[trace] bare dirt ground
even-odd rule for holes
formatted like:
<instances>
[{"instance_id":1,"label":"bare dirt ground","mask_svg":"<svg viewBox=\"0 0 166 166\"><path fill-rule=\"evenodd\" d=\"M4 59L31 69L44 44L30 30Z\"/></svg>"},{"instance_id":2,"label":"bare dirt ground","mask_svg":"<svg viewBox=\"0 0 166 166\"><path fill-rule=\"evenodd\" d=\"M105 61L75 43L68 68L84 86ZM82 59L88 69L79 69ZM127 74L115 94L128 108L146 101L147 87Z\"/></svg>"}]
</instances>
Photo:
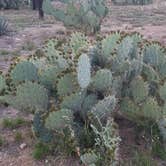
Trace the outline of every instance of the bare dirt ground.
<instances>
[{"instance_id":1,"label":"bare dirt ground","mask_svg":"<svg viewBox=\"0 0 166 166\"><path fill-rule=\"evenodd\" d=\"M111 1L109 0L107 4L111 7L108 15L105 19L102 24L101 31L103 33L108 33L113 30L132 31L137 31L141 33L146 37L155 40L157 40L165 44L166 44L166 0L155 0L154 4L145 6L116 6L112 5ZM35 45L40 45L43 41L51 37L55 37L59 33L65 33L66 29L63 24L57 21L51 16L46 16L44 21L39 20L37 13L29 9L23 9L25 10L11 11L13 10L5 11L0 11L0 15L5 16L8 20L10 24L10 29L15 32L12 32L9 36L5 36L0 38L0 49L16 50L20 48L25 42L29 41L33 41Z\"/></svg>"},{"instance_id":2,"label":"bare dirt ground","mask_svg":"<svg viewBox=\"0 0 166 166\"><path fill-rule=\"evenodd\" d=\"M156 2L152 5L142 6L115 6L111 7L109 16L104 20L102 26L101 31L104 33L109 33L111 29L112 30L116 30L127 31L132 32L130 31L135 31L139 32L147 38L152 40L156 40L161 42L164 45L166 45L166 1L158 1L160 2Z\"/></svg>"},{"instance_id":3,"label":"bare dirt ground","mask_svg":"<svg viewBox=\"0 0 166 166\"><path fill-rule=\"evenodd\" d=\"M14 11L15 10L4 11L0 11L0 15L4 16L8 19L11 32L10 32L8 36L4 36L0 37L0 70L4 71L8 68L10 63L10 59L14 56L25 56L33 53L36 48L41 47L44 41L51 37L55 37L58 35L65 35L67 31L63 24L57 21L53 18L49 16L45 16L45 20L38 20L38 16L36 12L29 9ZM149 39L154 40L160 41L164 45L166 45L166 0L157 0L154 4L145 6L113 6L109 1L110 10L109 14L104 20L101 27L101 33L108 33L113 30L129 31L135 31L139 32ZM60 157L54 158L48 157L42 161L35 161L32 157L32 151L34 142L31 137L31 128L28 126L24 126L15 130L5 130L0 126L0 135L8 142L4 146L0 147L0 166L68 166L75 166L79 165L78 161L70 158L68 159ZM124 138L121 146L125 145L125 149L128 144L134 143L133 133L133 129L130 124L120 128L120 135ZM25 118L26 116L11 108L0 107L0 121L4 118L12 118L21 117ZM23 136L23 142L16 143L14 139L14 135L17 131L21 132ZM20 144L24 143L27 145L25 149L20 149ZM122 157L126 157L131 149L126 150ZM158 165L166 165L166 163L159 162L161 163ZM31 120L32 116L26 118Z\"/></svg>"}]
</instances>

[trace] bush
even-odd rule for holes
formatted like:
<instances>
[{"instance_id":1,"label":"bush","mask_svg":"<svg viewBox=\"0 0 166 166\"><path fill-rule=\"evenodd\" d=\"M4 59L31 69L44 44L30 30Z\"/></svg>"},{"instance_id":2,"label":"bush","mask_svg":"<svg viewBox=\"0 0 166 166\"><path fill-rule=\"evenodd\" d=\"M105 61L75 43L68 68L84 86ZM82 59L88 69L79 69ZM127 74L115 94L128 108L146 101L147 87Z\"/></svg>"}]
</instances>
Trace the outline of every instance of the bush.
<instances>
[{"instance_id":1,"label":"bush","mask_svg":"<svg viewBox=\"0 0 166 166\"><path fill-rule=\"evenodd\" d=\"M2 124L4 128L14 129L19 127L25 124L27 124L27 123L24 119L18 118L14 119L6 118L7 119L3 119Z\"/></svg>"},{"instance_id":2,"label":"bush","mask_svg":"<svg viewBox=\"0 0 166 166\"><path fill-rule=\"evenodd\" d=\"M35 146L34 150L33 151L33 157L38 160L41 159L42 159L48 154L49 150L49 149L48 145L44 145L43 143L37 143Z\"/></svg>"}]
</instances>

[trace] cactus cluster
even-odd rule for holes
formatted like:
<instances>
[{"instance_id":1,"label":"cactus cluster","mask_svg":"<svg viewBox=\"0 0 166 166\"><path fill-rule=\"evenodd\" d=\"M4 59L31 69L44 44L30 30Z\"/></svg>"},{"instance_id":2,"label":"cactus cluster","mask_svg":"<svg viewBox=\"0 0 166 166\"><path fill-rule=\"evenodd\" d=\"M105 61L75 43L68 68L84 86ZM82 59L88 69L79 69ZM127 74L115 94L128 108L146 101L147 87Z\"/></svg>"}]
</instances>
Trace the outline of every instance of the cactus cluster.
<instances>
[{"instance_id":1,"label":"cactus cluster","mask_svg":"<svg viewBox=\"0 0 166 166\"><path fill-rule=\"evenodd\" d=\"M113 120L116 108L120 108L121 113L129 119L137 123L144 123L151 121L158 123L161 133L165 137L165 123L166 93L165 70L164 66L166 61L165 48L158 43L145 41L140 34L136 33L127 34L120 32L113 32L105 37L97 37L96 41L89 41L83 34L79 33L72 34L71 37L64 40L52 39L47 42L43 48L43 54L40 56L36 55L32 56L25 60L19 61L12 65L8 75L6 77L6 81L2 78L2 85L3 95L0 96L1 102L10 104L19 109L32 111L35 113L33 125L34 134L41 140L45 142L54 142L58 146L64 146L63 140L67 140L71 143L64 145L66 146L72 145L73 151L79 155L82 162L88 165L104 165L117 164L117 158L119 139ZM8 86L8 91L5 91L4 85ZM64 139L55 139L61 137Z\"/></svg>"},{"instance_id":2,"label":"cactus cluster","mask_svg":"<svg viewBox=\"0 0 166 166\"><path fill-rule=\"evenodd\" d=\"M73 26L77 28L82 28L87 31L95 32L99 30L100 28L101 19L106 16L107 12L108 12L106 7L105 0L61 0L58 1L64 4L64 9L54 8L50 0L44 0L43 5L43 9L45 13L52 15L57 19L63 22L67 26Z\"/></svg>"}]
</instances>

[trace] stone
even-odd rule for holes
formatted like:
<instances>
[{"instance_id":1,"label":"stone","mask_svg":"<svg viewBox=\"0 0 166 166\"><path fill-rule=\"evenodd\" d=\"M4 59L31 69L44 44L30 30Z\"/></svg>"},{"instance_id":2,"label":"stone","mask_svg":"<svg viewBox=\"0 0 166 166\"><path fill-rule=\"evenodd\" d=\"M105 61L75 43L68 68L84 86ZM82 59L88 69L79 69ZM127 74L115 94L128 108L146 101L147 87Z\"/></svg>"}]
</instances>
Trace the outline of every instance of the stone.
<instances>
[{"instance_id":1,"label":"stone","mask_svg":"<svg viewBox=\"0 0 166 166\"><path fill-rule=\"evenodd\" d=\"M20 146L20 149L24 149L28 146L27 145L26 143L22 143Z\"/></svg>"}]
</instances>

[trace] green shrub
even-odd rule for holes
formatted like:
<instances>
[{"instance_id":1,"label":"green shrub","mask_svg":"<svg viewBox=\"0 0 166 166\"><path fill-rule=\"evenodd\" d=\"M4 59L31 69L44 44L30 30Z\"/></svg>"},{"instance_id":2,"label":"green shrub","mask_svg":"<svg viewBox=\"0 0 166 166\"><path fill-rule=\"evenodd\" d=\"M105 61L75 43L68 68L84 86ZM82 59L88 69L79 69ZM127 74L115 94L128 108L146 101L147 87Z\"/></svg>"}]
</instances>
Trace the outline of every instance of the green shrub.
<instances>
[{"instance_id":1,"label":"green shrub","mask_svg":"<svg viewBox=\"0 0 166 166\"><path fill-rule=\"evenodd\" d=\"M14 138L16 142L19 142L23 140L22 133L18 132L16 132Z\"/></svg>"},{"instance_id":2,"label":"green shrub","mask_svg":"<svg viewBox=\"0 0 166 166\"><path fill-rule=\"evenodd\" d=\"M161 159L165 161L166 159L166 149L164 148L162 142L161 144L161 140L154 140L154 143L152 145L152 153L155 157L159 157Z\"/></svg>"},{"instance_id":3,"label":"green shrub","mask_svg":"<svg viewBox=\"0 0 166 166\"><path fill-rule=\"evenodd\" d=\"M157 166L157 164L148 153L141 152L137 151L139 152L136 152L134 157L133 158L128 164L128 166L134 166L132 165L139 166Z\"/></svg>"},{"instance_id":4,"label":"green shrub","mask_svg":"<svg viewBox=\"0 0 166 166\"><path fill-rule=\"evenodd\" d=\"M19 118L14 119L8 118L4 119L3 118L2 124L4 128L15 129L24 125L28 123L23 119Z\"/></svg>"},{"instance_id":5,"label":"green shrub","mask_svg":"<svg viewBox=\"0 0 166 166\"><path fill-rule=\"evenodd\" d=\"M4 140L0 135L0 147L3 146L5 141Z\"/></svg>"},{"instance_id":6,"label":"green shrub","mask_svg":"<svg viewBox=\"0 0 166 166\"><path fill-rule=\"evenodd\" d=\"M44 158L45 156L46 158L46 154L47 156L49 152L49 148L48 145L43 144L43 143L40 142L36 144L34 150L33 149L33 154L32 154L35 159L39 160Z\"/></svg>"}]
</instances>

